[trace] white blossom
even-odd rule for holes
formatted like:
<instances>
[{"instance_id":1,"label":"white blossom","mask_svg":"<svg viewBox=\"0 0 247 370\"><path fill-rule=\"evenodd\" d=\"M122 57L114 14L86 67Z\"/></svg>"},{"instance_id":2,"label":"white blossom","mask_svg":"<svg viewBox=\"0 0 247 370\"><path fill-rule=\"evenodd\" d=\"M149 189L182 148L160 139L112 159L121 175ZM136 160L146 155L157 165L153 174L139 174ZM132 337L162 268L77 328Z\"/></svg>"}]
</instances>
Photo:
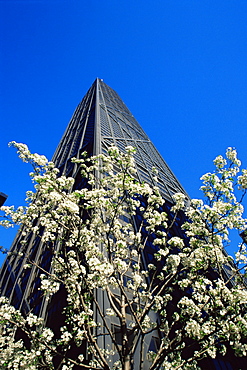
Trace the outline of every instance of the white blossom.
<instances>
[{"instance_id":1,"label":"white blossom","mask_svg":"<svg viewBox=\"0 0 247 370\"><path fill-rule=\"evenodd\" d=\"M147 347L151 336L161 334L158 353L144 353L152 363L158 355L160 369L198 369L198 359L205 353L214 359L219 351L224 356L227 350L225 343L239 356L246 356L247 321L246 310L247 294L243 281L245 277L238 269L245 272L247 261L246 247L242 242L236 254L236 267L224 251L224 245L229 242L231 228L241 233L247 228L243 204L239 200L247 187L247 170L240 171L240 163L235 149L228 147L226 157L218 156L214 161L216 171L202 175L202 190L207 200L192 199L187 206L186 196L181 193L174 194L171 214L162 211L164 203L158 188L144 183L140 185L133 177L136 171L134 157L135 149L130 146L122 153L117 146L110 146L107 156L101 155L89 158L72 159L92 187L87 189L73 190L74 179L59 175L59 170L43 156L31 153L26 145L13 142L21 159L31 164L35 170L30 174L38 193L27 192L27 207L1 207L4 217L0 222L2 226L23 225L24 230L17 257L24 257L23 266L40 275L42 294L49 300L62 286L66 293L67 305L64 309L65 321L56 340L51 329L45 327L43 319L36 317L31 311L25 316L9 304L6 298L0 297L0 367L12 369L37 369L45 363L52 368L56 350L61 351L61 369L72 369L74 364L68 356L70 345L79 347L87 340L89 355L93 358L89 367L116 370L122 369L122 349L141 350L135 341L142 336ZM30 235L34 235L53 251L53 258L48 270L37 272L36 266L38 262L25 253ZM120 356L111 347L102 349L100 335L114 338L111 323L124 329L126 334L133 329L131 337L121 344ZM182 354L188 343L196 343L194 357L185 364ZM15 340L15 329L24 330L30 341L30 348L21 340ZM180 234L173 233L180 228L178 219L184 212L187 219ZM85 359L78 349L78 358L72 360L83 366ZM140 225L136 223L137 215L141 215ZM123 221L123 216L131 218L130 222ZM131 361L136 353L130 352ZM104 307L100 304L104 296ZM81 214L88 214L82 219ZM145 258L147 253L149 263ZM208 272L213 271L212 277Z\"/></svg>"}]
</instances>

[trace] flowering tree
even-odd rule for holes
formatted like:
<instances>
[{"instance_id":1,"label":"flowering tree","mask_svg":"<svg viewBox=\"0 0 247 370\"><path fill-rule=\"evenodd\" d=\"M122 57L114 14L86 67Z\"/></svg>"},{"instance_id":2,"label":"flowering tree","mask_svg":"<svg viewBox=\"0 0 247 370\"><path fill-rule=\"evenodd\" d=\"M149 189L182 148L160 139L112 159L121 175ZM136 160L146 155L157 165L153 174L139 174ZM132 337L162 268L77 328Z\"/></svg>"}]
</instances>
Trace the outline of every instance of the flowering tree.
<instances>
[{"instance_id":1,"label":"flowering tree","mask_svg":"<svg viewBox=\"0 0 247 370\"><path fill-rule=\"evenodd\" d=\"M59 175L59 170L43 156L30 153L26 145L13 142L22 160L31 163L34 169L31 175L37 192L27 192L27 206L16 208L3 206L2 226L8 227L14 224L22 225L21 232L39 239L47 248L52 246L53 256L49 269L39 264L28 255L24 240L18 255L23 259L24 268L39 270L43 295L48 302L62 290L66 292L66 303L59 333L54 334L42 318L35 316L31 311L24 315L10 304L6 297L0 298L0 367L11 369L94 369L115 370L199 369L202 357L215 358L218 352L224 355L231 348L237 356L246 356L247 344L247 293L244 281L247 260L245 246L240 244L235 263L224 251L224 244L229 241L229 230L233 229L244 232L247 223L243 216L242 195L247 189L247 169L239 173L241 164L234 149L228 148L225 159L221 155L215 159L216 172L206 174L202 178L206 202L194 199L189 202L182 193L174 194L174 203L169 214L164 211L164 201L157 188L135 181L134 149L127 146L125 154L119 152L118 148L110 147L107 156L101 155L89 158L73 159L74 165L80 168L81 174L88 182L83 189L75 189L74 179ZM171 232L178 216L186 214L186 221L182 226L180 235L173 236ZM148 262L145 256L146 245L151 240L155 251ZM240 192L240 201L235 195Z\"/></svg>"}]
</instances>

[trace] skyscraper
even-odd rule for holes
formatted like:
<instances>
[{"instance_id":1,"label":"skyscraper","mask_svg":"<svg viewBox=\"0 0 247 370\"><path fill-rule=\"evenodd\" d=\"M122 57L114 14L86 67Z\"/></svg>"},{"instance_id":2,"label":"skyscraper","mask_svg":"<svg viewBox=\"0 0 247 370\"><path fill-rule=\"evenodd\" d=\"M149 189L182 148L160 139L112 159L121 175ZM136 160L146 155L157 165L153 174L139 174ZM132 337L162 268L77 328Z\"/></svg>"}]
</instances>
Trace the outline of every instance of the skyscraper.
<instances>
[{"instance_id":1,"label":"skyscraper","mask_svg":"<svg viewBox=\"0 0 247 370\"><path fill-rule=\"evenodd\" d=\"M75 178L75 188L81 188L86 185L75 165L71 162L71 158L75 157L79 158L82 152L86 151L89 156L107 152L108 147L114 144L120 151L124 151L126 146L130 145L136 148L135 158L137 169L137 180L153 184L152 167L158 168L158 185L163 196L168 201L167 207L172 200L172 194L178 192L186 193L155 147L116 92L108 86L102 80L97 78L81 102L77 107L57 148L52 160L61 173ZM64 297L61 293L57 294L49 305L42 297L42 293L39 289L40 285L40 271L34 266L23 270L26 260L24 255L28 255L30 259L41 265L43 269L49 270L52 254L51 249L43 244L40 239L31 234L26 235L20 229L11 248L12 254L7 257L1 271L0 280L1 294L10 298L10 302L24 313L32 312L48 320L52 316L52 312L60 313L64 303ZM149 252L147 245L146 256L153 254L151 247ZM20 255L21 249L25 253Z\"/></svg>"},{"instance_id":2,"label":"skyscraper","mask_svg":"<svg viewBox=\"0 0 247 370\"><path fill-rule=\"evenodd\" d=\"M166 201L164 208L168 215L173 202L172 197L173 193L182 192L188 197L185 191L155 147L116 92L108 86L100 79L96 79L92 86L76 109L56 150L52 159L60 173L75 178L75 189L82 189L85 185L85 181L71 159L75 157L80 158L82 152L87 152L89 156L107 153L107 149L112 145L117 146L120 151L124 151L126 146L131 146L136 149L135 160L137 172L136 177L138 181L158 186L163 197ZM53 246L45 245L41 240L31 233L26 235L22 228L17 235L12 247L12 252L7 258L1 270L0 281L1 294L10 298L10 302L25 314L31 311L44 318L54 331L58 330L62 319L62 309L65 304L65 296L61 290L48 303L43 297L40 288L40 270L34 265L25 269L26 255L33 261L40 265L45 270L49 271L51 261L56 242ZM171 230L172 235L183 236L180 226L183 222L184 216L181 212L175 221ZM147 263L152 259L154 253L154 247L151 240L146 243L144 257ZM152 173L154 166L158 171L158 180L154 183ZM56 322L51 320L56 312ZM42 229L38 220L36 225Z\"/></svg>"}]
</instances>

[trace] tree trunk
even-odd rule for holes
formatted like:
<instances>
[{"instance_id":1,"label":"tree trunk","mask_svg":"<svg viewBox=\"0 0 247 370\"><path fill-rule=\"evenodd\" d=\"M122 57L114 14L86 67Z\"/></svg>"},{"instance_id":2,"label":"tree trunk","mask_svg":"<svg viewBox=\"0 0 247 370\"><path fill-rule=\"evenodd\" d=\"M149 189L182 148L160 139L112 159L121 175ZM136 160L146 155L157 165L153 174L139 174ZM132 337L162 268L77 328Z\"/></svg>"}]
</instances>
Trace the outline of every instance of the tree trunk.
<instances>
[{"instance_id":1,"label":"tree trunk","mask_svg":"<svg viewBox=\"0 0 247 370\"><path fill-rule=\"evenodd\" d=\"M125 358L124 365L124 369L122 370L131 370L131 365L130 356L129 355Z\"/></svg>"}]
</instances>

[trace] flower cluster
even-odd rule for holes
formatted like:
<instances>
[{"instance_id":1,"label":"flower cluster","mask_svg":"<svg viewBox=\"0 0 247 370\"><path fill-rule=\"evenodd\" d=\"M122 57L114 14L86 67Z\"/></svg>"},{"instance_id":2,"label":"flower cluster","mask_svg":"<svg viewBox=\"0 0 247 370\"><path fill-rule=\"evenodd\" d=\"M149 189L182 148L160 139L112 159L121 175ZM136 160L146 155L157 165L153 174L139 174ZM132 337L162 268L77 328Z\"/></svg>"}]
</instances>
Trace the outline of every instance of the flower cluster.
<instances>
[{"instance_id":1,"label":"flower cluster","mask_svg":"<svg viewBox=\"0 0 247 370\"><path fill-rule=\"evenodd\" d=\"M243 276L224 251L224 244L229 241L229 230L234 229L242 232L247 226L242 203L238 199L236 192L246 191L247 171L243 170L239 176L240 164L235 148L228 148L225 159L222 155L215 159L216 171L202 176L202 189L207 199L205 203L201 200L191 200L189 206L184 193L174 194L174 203L168 216L164 209L164 201L157 187L135 181L134 148L128 146L122 154L117 147L111 145L107 155L72 159L72 163L85 179L87 186L83 189L75 189L74 178L59 175L59 171L45 157L30 153L26 145L13 142L22 160L31 163L34 169L31 176L37 192L27 192L27 207L2 207L6 217L0 222L4 227L16 223L22 225L20 248L16 254L17 261L21 263L39 279L43 298L49 301L60 290L65 290L67 305L63 311L65 318L55 341L52 331L44 326L43 320L30 313L25 316L9 304L6 298L0 299L1 342L0 363L2 367L18 369L52 368L54 358L60 355L62 370L80 366L95 369L103 368L107 370L126 368L126 363L138 358L151 360L150 369L199 369L198 361L205 355L215 358L220 350L223 355L226 350L223 344L227 342L239 356L246 356L247 319L246 310L247 295ZM33 244L42 242L42 248L52 252L52 262L47 261L43 256L34 257L26 247L31 239ZM246 264L246 247L241 243L235 259L241 266ZM187 362L185 354L187 344L197 342L196 349ZM151 337L156 338L157 351L147 353L146 345ZM15 337L16 327L30 340L29 346ZM82 344L87 341L91 361L84 357ZM76 348L77 355L70 358L70 348ZM104 340L111 344L109 349L102 346ZM187 221L181 226L183 217Z\"/></svg>"}]
</instances>

